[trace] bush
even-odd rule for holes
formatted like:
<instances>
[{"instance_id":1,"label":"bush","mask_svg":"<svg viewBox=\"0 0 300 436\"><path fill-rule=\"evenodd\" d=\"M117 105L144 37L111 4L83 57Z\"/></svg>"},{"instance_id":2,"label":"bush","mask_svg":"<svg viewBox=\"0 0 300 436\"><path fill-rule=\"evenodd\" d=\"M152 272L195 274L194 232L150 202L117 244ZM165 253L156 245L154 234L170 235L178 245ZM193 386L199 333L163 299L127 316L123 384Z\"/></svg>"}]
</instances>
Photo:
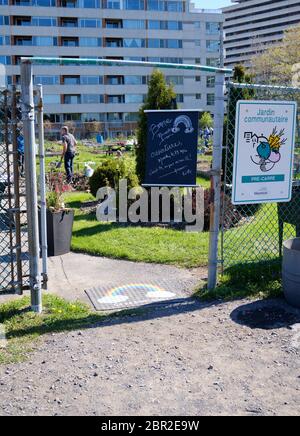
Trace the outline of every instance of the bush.
<instances>
[{"instance_id":1,"label":"bush","mask_svg":"<svg viewBox=\"0 0 300 436\"><path fill-rule=\"evenodd\" d=\"M127 179L128 187L130 189L133 187L138 185L138 180L135 171L135 166L133 162L129 160L123 159L115 160L117 159L109 159L104 161L102 165L96 169L93 175L89 180L90 189L92 194L96 196L98 189L103 187L108 186L114 189L118 188L118 181L121 179Z\"/></svg>"}]
</instances>

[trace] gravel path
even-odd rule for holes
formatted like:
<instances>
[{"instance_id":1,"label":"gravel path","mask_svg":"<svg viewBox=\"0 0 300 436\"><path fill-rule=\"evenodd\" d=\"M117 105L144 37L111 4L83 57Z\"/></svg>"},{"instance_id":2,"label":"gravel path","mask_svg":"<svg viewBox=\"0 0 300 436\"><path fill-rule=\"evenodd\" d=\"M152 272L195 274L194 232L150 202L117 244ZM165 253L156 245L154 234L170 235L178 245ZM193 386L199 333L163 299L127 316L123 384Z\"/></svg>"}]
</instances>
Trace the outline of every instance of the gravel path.
<instances>
[{"instance_id":1,"label":"gravel path","mask_svg":"<svg viewBox=\"0 0 300 436\"><path fill-rule=\"evenodd\" d=\"M46 336L26 363L0 367L0 415L8 415L196 415L298 415L300 410L300 324L300 311L294 310L280 300L261 302L243 301L205 305L188 298L177 304L167 304L155 307L134 316L111 320L85 330Z\"/></svg>"}]
</instances>

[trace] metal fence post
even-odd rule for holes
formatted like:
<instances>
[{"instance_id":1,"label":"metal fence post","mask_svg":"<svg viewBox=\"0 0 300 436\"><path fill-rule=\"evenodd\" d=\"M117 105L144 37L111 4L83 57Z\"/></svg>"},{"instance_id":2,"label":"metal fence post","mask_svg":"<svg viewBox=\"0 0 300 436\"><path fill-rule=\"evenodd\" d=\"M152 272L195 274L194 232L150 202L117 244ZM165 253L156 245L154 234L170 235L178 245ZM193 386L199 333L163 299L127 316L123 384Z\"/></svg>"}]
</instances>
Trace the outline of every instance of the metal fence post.
<instances>
[{"instance_id":1,"label":"metal fence post","mask_svg":"<svg viewBox=\"0 0 300 436\"><path fill-rule=\"evenodd\" d=\"M222 163L223 128L224 120L224 93L225 77L223 73L216 73L215 94L214 131L213 156L213 161L211 174L212 176L212 198L210 214L210 235L209 258L208 285L208 290L212 290L217 286L218 263L218 247L221 207L221 185Z\"/></svg>"},{"instance_id":2,"label":"metal fence post","mask_svg":"<svg viewBox=\"0 0 300 436\"><path fill-rule=\"evenodd\" d=\"M39 142L40 185L40 212L41 234L41 241L42 263L43 289L47 289L48 276L47 257L48 248L47 245L47 226L46 203L46 182L45 159L44 129L43 124L43 92L42 85L38 85L38 103L37 107L38 109L37 116L38 120Z\"/></svg>"},{"instance_id":3,"label":"metal fence post","mask_svg":"<svg viewBox=\"0 0 300 436\"><path fill-rule=\"evenodd\" d=\"M33 312L42 313L41 280L39 262L39 238L38 215L37 181L36 172L35 140L34 111L33 84L32 66L29 60L21 63L21 78L22 100L22 115L24 136L25 158L26 195L27 210L28 228L29 257L30 273L31 305Z\"/></svg>"}]
</instances>

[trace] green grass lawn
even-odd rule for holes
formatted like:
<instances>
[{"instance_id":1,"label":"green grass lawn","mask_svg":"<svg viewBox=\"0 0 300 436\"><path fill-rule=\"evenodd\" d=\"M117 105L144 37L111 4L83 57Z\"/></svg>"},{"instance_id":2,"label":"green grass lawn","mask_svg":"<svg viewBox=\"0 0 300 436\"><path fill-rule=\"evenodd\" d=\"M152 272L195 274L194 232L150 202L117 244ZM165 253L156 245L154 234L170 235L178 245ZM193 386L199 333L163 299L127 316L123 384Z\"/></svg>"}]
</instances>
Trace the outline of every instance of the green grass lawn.
<instances>
[{"instance_id":1,"label":"green grass lawn","mask_svg":"<svg viewBox=\"0 0 300 436\"><path fill-rule=\"evenodd\" d=\"M134 314L137 310L127 310L107 315L100 313L95 313L90 310L88 306L80 302L69 302L59 297L51 295L43 294L43 314L37 314L30 311L30 301L29 296L0 305L0 323L4 325L7 342L7 347L0 349L0 364L16 363L25 360L28 355L33 349L40 338L45 334L86 328L108 318Z\"/></svg>"},{"instance_id":2,"label":"green grass lawn","mask_svg":"<svg viewBox=\"0 0 300 436\"><path fill-rule=\"evenodd\" d=\"M193 267L207 265L209 236L208 232L196 233L189 233L184 231L158 227L148 227L128 225L122 225L115 223L99 223L94 216L83 213L79 209L82 201L93 199L92 194L78 193L67 194L65 201L68 205L75 208L76 214L73 232L72 249L76 251L81 251L97 255L130 260L171 264L187 267ZM278 258L279 249L277 205L267 204L260 208L256 214L248 219L242 224L227 231L223 241L226 267L246 262L253 263L260 261L271 261ZM294 227L285 224L285 239L294 236Z\"/></svg>"},{"instance_id":3,"label":"green grass lawn","mask_svg":"<svg viewBox=\"0 0 300 436\"><path fill-rule=\"evenodd\" d=\"M158 227L147 227L127 225L122 225L115 223L100 223L96 220L95 216L83 213L78 208L81 202L89 200L93 198L91 194L77 193L67 194L65 200L68 205L75 208L75 220L73 229L72 250L113 258L123 259L153 263L168 264L186 267L195 267L207 264L208 244L209 236L207 232L203 233L194 233Z\"/></svg>"}]
</instances>

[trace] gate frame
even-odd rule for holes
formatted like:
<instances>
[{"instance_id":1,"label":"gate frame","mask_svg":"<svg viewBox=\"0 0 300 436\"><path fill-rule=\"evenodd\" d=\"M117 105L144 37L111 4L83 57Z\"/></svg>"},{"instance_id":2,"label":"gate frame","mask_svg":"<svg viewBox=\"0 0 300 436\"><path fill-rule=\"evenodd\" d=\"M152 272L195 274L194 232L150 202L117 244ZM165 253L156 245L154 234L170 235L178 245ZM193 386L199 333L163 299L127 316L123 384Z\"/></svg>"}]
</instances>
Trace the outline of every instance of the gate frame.
<instances>
[{"instance_id":1,"label":"gate frame","mask_svg":"<svg viewBox=\"0 0 300 436\"><path fill-rule=\"evenodd\" d=\"M233 82L229 81L226 86L228 93L227 105L227 109L229 108L231 100L231 89L238 89L243 90L247 89L250 90L254 90L280 92L280 91L288 93L288 92L300 94L300 87L287 86L271 85L263 84L243 83ZM221 222L220 231L221 235L220 248L220 256L218 259L218 264L221 265L221 274L223 275L225 270L224 266L225 260L224 251L225 253L224 244L224 238L226 230L224 225L225 223L225 215L226 209L224 199L221 203ZM229 129L230 127L228 123L226 134L226 143L223 147L225 151L225 158L224 163L225 167L224 178L224 189L226 184L228 167L229 151L228 147L229 141ZM300 186L300 182L293 181L293 186ZM297 120L298 118L298 114L300 114L300 107L298 103ZM298 127L300 130L300 125L296 125L296 129ZM228 109L227 112L228 115Z\"/></svg>"},{"instance_id":2,"label":"gate frame","mask_svg":"<svg viewBox=\"0 0 300 436\"><path fill-rule=\"evenodd\" d=\"M232 75L232 69L222 67L218 68L200 65L179 64L158 62L132 61L101 59L44 58L40 57L31 58L27 57L21 57L21 82L23 106L23 117L25 150L27 198L29 209L28 217L29 233L30 279L32 310L36 312L42 312L40 269L38 260L39 254L37 203L36 176L35 166L36 162L34 151L34 114L33 91L33 65L75 65L124 66L138 66L167 69L191 70L214 73L216 78L215 85L214 126L213 158L211 178L212 199L211 203L209 257L208 262L208 289L212 290L216 287L218 272L218 249L221 208L221 189L223 129L225 109L224 100L225 77Z\"/></svg>"}]
</instances>

